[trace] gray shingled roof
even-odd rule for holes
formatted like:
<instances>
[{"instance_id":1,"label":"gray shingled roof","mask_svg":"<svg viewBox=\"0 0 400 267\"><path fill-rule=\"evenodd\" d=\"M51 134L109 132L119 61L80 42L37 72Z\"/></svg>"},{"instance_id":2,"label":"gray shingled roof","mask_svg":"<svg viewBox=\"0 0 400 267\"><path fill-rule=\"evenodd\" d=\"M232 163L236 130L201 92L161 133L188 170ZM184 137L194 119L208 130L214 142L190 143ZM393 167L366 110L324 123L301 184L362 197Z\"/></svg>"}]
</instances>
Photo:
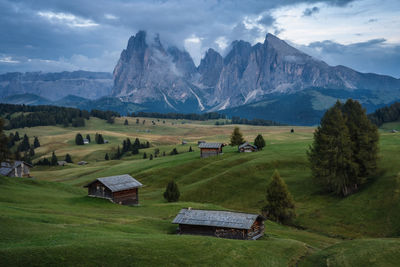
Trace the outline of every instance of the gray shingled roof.
<instances>
[{"instance_id":1,"label":"gray shingled roof","mask_svg":"<svg viewBox=\"0 0 400 267\"><path fill-rule=\"evenodd\" d=\"M5 167L1 167L0 170L0 175L6 176L14 169L6 167Z\"/></svg>"},{"instance_id":2,"label":"gray shingled roof","mask_svg":"<svg viewBox=\"0 0 400 267\"><path fill-rule=\"evenodd\" d=\"M22 161L12 161L14 162L4 161L6 162L1 162L0 167L0 175L6 176L16 168L22 164L23 163L28 166L31 167L32 167L32 165Z\"/></svg>"},{"instance_id":3,"label":"gray shingled roof","mask_svg":"<svg viewBox=\"0 0 400 267\"><path fill-rule=\"evenodd\" d=\"M251 146L255 148L256 150L257 148L257 146L253 145L248 142L246 142L244 143L238 147L239 149L246 146Z\"/></svg>"},{"instance_id":4,"label":"gray shingled roof","mask_svg":"<svg viewBox=\"0 0 400 267\"><path fill-rule=\"evenodd\" d=\"M144 186L142 184L128 174L123 174L125 175L121 175L106 177L98 178L94 181L85 186L86 187L87 187L94 182L97 181L101 182L103 184L113 192L116 192Z\"/></svg>"},{"instance_id":5,"label":"gray shingled roof","mask_svg":"<svg viewBox=\"0 0 400 267\"><path fill-rule=\"evenodd\" d=\"M219 148L224 144L220 143L200 143L198 147L201 148Z\"/></svg>"},{"instance_id":6,"label":"gray shingled roof","mask_svg":"<svg viewBox=\"0 0 400 267\"><path fill-rule=\"evenodd\" d=\"M172 223L177 224L197 225L208 226L222 227L240 229L250 229L255 221L260 215L254 214L241 213L226 211L200 210L186 209L182 209L179 213L175 218Z\"/></svg>"}]
</instances>

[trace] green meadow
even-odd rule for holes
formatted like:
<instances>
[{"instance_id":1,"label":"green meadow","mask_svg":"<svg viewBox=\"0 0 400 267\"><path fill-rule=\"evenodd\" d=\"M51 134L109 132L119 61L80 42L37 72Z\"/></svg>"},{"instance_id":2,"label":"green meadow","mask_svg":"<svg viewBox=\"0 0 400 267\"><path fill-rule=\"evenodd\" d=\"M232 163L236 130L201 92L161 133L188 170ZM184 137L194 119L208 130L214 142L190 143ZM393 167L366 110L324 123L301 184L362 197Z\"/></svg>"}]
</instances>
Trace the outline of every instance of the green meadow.
<instances>
[{"instance_id":1,"label":"green meadow","mask_svg":"<svg viewBox=\"0 0 400 267\"><path fill-rule=\"evenodd\" d=\"M201 160L197 146L197 140L228 142L234 125L215 126L215 121L170 120L143 118L136 125L136 118L128 118L129 125L123 125L125 118L118 118L113 125L92 117L83 128L41 127L18 129L20 135L27 133L29 137L38 136L42 146L37 149L34 161L43 157L50 157L54 150L60 161L68 152L75 163L62 167L34 167L31 172L32 178L0 178L0 266L50 265L73 266L118 266L122 265L155 266L210 265L225 266L398 266L400 261L400 133L391 133L390 129L400 129L400 123L385 124L380 131L379 172L357 193L345 198L323 193L312 181L306 153L312 141L314 127L294 127L294 133L290 133L290 126L271 127L239 125L247 141L253 141L257 134L262 134L267 143L263 151L239 154L236 147L224 147L224 155ZM293 196L296 206L295 228L267 221L264 237L256 241L229 240L203 236L175 235L176 225L170 224L181 208L219 209L258 213L265 204L265 191L275 168L279 171ZM145 185L139 190L140 206L131 207L118 205L105 200L88 197L84 185L96 178L128 173ZM104 161L105 152L111 154L127 137L151 142L150 148L140 150L139 155L126 155L120 160ZM176 181L181 192L180 202L168 203L161 197L166 185L172 179ZM89 133L93 141L96 132L102 134L110 143L101 145L92 143L84 146L75 146L74 139L78 132L85 136ZM167 154L153 159L143 159L143 153L154 155L155 148ZM178 149L179 155L168 155L173 148ZM84 166L76 165L81 159L89 163ZM190 145L194 151L188 152Z\"/></svg>"}]
</instances>

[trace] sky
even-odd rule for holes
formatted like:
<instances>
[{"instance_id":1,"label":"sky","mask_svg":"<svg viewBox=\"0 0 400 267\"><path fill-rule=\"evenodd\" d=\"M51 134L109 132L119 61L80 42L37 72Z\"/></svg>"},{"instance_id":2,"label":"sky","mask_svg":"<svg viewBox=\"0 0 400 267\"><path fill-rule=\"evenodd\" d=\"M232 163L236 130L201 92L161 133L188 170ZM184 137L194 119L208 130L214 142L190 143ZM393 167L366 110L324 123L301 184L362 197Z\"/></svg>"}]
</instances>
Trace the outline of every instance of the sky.
<instances>
[{"instance_id":1,"label":"sky","mask_svg":"<svg viewBox=\"0 0 400 267\"><path fill-rule=\"evenodd\" d=\"M0 73L19 71L36 71L51 72L80 70L112 72L119 58L121 51L126 47L129 37L141 30L147 31L149 36L158 32L163 44L177 46L188 51L197 66L207 49L211 47L225 55L229 52L231 41L242 39L251 43L263 42L267 33L271 33L286 41L291 45L331 65L344 65L359 71L390 75L400 79L400 0L246 0L139 0L135 1L123 0L98 0L94 1L74 0L0 0Z\"/></svg>"}]
</instances>

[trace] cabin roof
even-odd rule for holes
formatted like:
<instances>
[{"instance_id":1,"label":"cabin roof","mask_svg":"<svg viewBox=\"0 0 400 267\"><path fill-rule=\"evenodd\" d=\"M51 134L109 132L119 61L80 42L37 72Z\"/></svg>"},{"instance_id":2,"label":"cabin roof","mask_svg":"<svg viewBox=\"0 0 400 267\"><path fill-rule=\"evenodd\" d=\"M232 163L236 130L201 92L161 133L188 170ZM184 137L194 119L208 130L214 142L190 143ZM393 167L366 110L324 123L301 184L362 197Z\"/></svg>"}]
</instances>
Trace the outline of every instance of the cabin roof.
<instances>
[{"instance_id":1,"label":"cabin roof","mask_svg":"<svg viewBox=\"0 0 400 267\"><path fill-rule=\"evenodd\" d=\"M257 149L257 146L253 145L248 142L246 142L242 144L239 146L239 149L244 148L242 147L250 146L256 149Z\"/></svg>"},{"instance_id":2,"label":"cabin roof","mask_svg":"<svg viewBox=\"0 0 400 267\"><path fill-rule=\"evenodd\" d=\"M0 167L0 175L6 176L12 171L16 168L20 166L23 163L29 167L32 167L32 165L28 163L21 161L17 161L18 160L14 161L7 161L1 162Z\"/></svg>"},{"instance_id":3,"label":"cabin roof","mask_svg":"<svg viewBox=\"0 0 400 267\"><path fill-rule=\"evenodd\" d=\"M101 182L102 184L108 188L113 192L116 192L144 186L142 184L128 174L123 174L125 175L121 175L106 177L98 178L85 186L86 187L88 187L93 183L97 181Z\"/></svg>"},{"instance_id":4,"label":"cabin roof","mask_svg":"<svg viewBox=\"0 0 400 267\"><path fill-rule=\"evenodd\" d=\"M205 210L182 209L175 218L172 223L177 224L195 225L220 227L240 229L250 229L253 224L259 217L265 219L261 216L256 214L252 214L235 212L227 211Z\"/></svg>"},{"instance_id":5,"label":"cabin roof","mask_svg":"<svg viewBox=\"0 0 400 267\"><path fill-rule=\"evenodd\" d=\"M201 148L219 148L223 146L223 144L221 143L200 143L198 147Z\"/></svg>"}]
</instances>

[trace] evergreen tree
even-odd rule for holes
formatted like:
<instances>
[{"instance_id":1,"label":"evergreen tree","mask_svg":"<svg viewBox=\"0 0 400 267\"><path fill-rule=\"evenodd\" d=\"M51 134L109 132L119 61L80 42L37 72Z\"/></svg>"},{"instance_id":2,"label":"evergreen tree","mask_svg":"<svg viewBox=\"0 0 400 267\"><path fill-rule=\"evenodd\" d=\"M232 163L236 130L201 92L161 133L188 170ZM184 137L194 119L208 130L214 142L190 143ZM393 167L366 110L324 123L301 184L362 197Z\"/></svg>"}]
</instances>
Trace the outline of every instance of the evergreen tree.
<instances>
[{"instance_id":1,"label":"evergreen tree","mask_svg":"<svg viewBox=\"0 0 400 267\"><path fill-rule=\"evenodd\" d=\"M357 179L357 184L363 184L368 176L374 174L377 168L378 150L379 135L377 127L368 119L365 109L363 109L360 103L349 98L342 107L343 114L347 117L346 123L349 131L352 144L353 158L353 162L357 164L359 169L359 173Z\"/></svg>"},{"instance_id":2,"label":"evergreen tree","mask_svg":"<svg viewBox=\"0 0 400 267\"><path fill-rule=\"evenodd\" d=\"M12 148L15 144L14 138L14 134L12 133L10 133L8 139L8 148ZM0 124L2 123L1 121Z\"/></svg>"},{"instance_id":3,"label":"evergreen tree","mask_svg":"<svg viewBox=\"0 0 400 267\"><path fill-rule=\"evenodd\" d=\"M3 129L4 124L3 119L0 118L0 162L2 162L8 159L10 155L9 146L8 148L9 141L6 135L4 134Z\"/></svg>"},{"instance_id":4,"label":"evergreen tree","mask_svg":"<svg viewBox=\"0 0 400 267\"><path fill-rule=\"evenodd\" d=\"M150 144L147 140L146 144L146 148L150 148Z\"/></svg>"},{"instance_id":5,"label":"evergreen tree","mask_svg":"<svg viewBox=\"0 0 400 267\"><path fill-rule=\"evenodd\" d=\"M79 133L78 133L75 138L75 144L78 145L84 145L84 143L82 135Z\"/></svg>"},{"instance_id":6,"label":"evergreen tree","mask_svg":"<svg viewBox=\"0 0 400 267\"><path fill-rule=\"evenodd\" d=\"M127 144L126 140L123 140L122 147L122 153L124 153L128 151Z\"/></svg>"},{"instance_id":7,"label":"evergreen tree","mask_svg":"<svg viewBox=\"0 0 400 267\"><path fill-rule=\"evenodd\" d=\"M258 134L254 141L254 145L257 146L258 149L261 150L262 150L263 147L265 147L265 141L262 135L260 134Z\"/></svg>"},{"instance_id":8,"label":"evergreen tree","mask_svg":"<svg viewBox=\"0 0 400 267\"><path fill-rule=\"evenodd\" d=\"M148 158L147 157L146 151L145 153L144 151L143 158L144 159Z\"/></svg>"},{"instance_id":9,"label":"evergreen tree","mask_svg":"<svg viewBox=\"0 0 400 267\"><path fill-rule=\"evenodd\" d=\"M352 144L349 130L346 124L346 119L341 110L341 103L338 101L334 106L327 111L321 120L321 124L314 133L314 141L308 152L309 159L313 176L318 183L325 187L326 190L345 196L357 190L358 184L359 169L357 165L353 160L354 156L352 149Z\"/></svg>"},{"instance_id":10,"label":"evergreen tree","mask_svg":"<svg viewBox=\"0 0 400 267\"><path fill-rule=\"evenodd\" d=\"M89 142L90 144L91 140L90 135L88 134L87 133L86 138Z\"/></svg>"},{"instance_id":11,"label":"evergreen tree","mask_svg":"<svg viewBox=\"0 0 400 267\"><path fill-rule=\"evenodd\" d=\"M127 138L126 143L127 147L127 151L132 150L132 144L130 138Z\"/></svg>"},{"instance_id":12,"label":"evergreen tree","mask_svg":"<svg viewBox=\"0 0 400 267\"><path fill-rule=\"evenodd\" d=\"M116 159L120 159L122 156L121 149L120 151L120 146L118 146L117 151L115 157Z\"/></svg>"},{"instance_id":13,"label":"evergreen tree","mask_svg":"<svg viewBox=\"0 0 400 267\"><path fill-rule=\"evenodd\" d=\"M167 184L166 189L166 190L163 195L165 199L169 202L176 202L179 200L180 194L178 187L178 185L173 181L171 181Z\"/></svg>"},{"instance_id":14,"label":"evergreen tree","mask_svg":"<svg viewBox=\"0 0 400 267\"><path fill-rule=\"evenodd\" d=\"M239 127L235 127L233 132L232 132L230 140L230 144L231 146L240 145L244 143L245 141L241 132L240 131Z\"/></svg>"},{"instance_id":15,"label":"evergreen tree","mask_svg":"<svg viewBox=\"0 0 400 267\"><path fill-rule=\"evenodd\" d=\"M35 155L34 147L32 145L29 151L29 156L32 157Z\"/></svg>"},{"instance_id":16,"label":"evergreen tree","mask_svg":"<svg viewBox=\"0 0 400 267\"><path fill-rule=\"evenodd\" d=\"M34 139L34 145L33 143L34 147L35 148L40 147L40 143L38 137L35 136Z\"/></svg>"},{"instance_id":17,"label":"evergreen tree","mask_svg":"<svg viewBox=\"0 0 400 267\"><path fill-rule=\"evenodd\" d=\"M112 116L109 116L107 119L107 123L112 124L114 124L115 120L116 119Z\"/></svg>"},{"instance_id":18,"label":"evergreen tree","mask_svg":"<svg viewBox=\"0 0 400 267\"><path fill-rule=\"evenodd\" d=\"M71 156L67 153L65 157L65 161L68 163L73 163Z\"/></svg>"},{"instance_id":19,"label":"evergreen tree","mask_svg":"<svg viewBox=\"0 0 400 267\"><path fill-rule=\"evenodd\" d=\"M105 160L109 161L107 160L109 160L109 156L107 152L105 155Z\"/></svg>"},{"instance_id":20,"label":"evergreen tree","mask_svg":"<svg viewBox=\"0 0 400 267\"><path fill-rule=\"evenodd\" d=\"M136 120L136 124L139 124L140 122L138 118Z\"/></svg>"},{"instance_id":21,"label":"evergreen tree","mask_svg":"<svg viewBox=\"0 0 400 267\"><path fill-rule=\"evenodd\" d=\"M14 137L14 141L16 142L20 141L20 138L19 133L20 132L16 131Z\"/></svg>"},{"instance_id":22,"label":"evergreen tree","mask_svg":"<svg viewBox=\"0 0 400 267\"><path fill-rule=\"evenodd\" d=\"M170 155L177 155L178 153L177 149L175 147L170 153Z\"/></svg>"},{"instance_id":23,"label":"evergreen tree","mask_svg":"<svg viewBox=\"0 0 400 267\"><path fill-rule=\"evenodd\" d=\"M128 121L129 120L125 119L124 125L128 125Z\"/></svg>"},{"instance_id":24,"label":"evergreen tree","mask_svg":"<svg viewBox=\"0 0 400 267\"><path fill-rule=\"evenodd\" d=\"M52 166L56 166L58 162L57 156L56 156L54 151L53 150L51 160L51 164Z\"/></svg>"},{"instance_id":25,"label":"evergreen tree","mask_svg":"<svg viewBox=\"0 0 400 267\"><path fill-rule=\"evenodd\" d=\"M193 150L191 146L190 145L189 152L193 152Z\"/></svg>"},{"instance_id":26,"label":"evergreen tree","mask_svg":"<svg viewBox=\"0 0 400 267\"><path fill-rule=\"evenodd\" d=\"M22 141L20 144L18 149L23 152L24 151L28 151L30 148L29 138L25 133Z\"/></svg>"},{"instance_id":27,"label":"evergreen tree","mask_svg":"<svg viewBox=\"0 0 400 267\"><path fill-rule=\"evenodd\" d=\"M149 160L153 160L153 156L154 155L150 154Z\"/></svg>"},{"instance_id":28,"label":"evergreen tree","mask_svg":"<svg viewBox=\"0 0 400 267\"><path fill-rule=\"evenodd\" d=\"M13 154L15 160L21 160L21 156L20 151L18 151L18 150L14 152L14 156Z\"/></svg>"},{"instance_id":29,"label":"evergreen tree","mask_svg":"<svg viewBox=\"0 0 400 267\"><path fill-rule=\"evenodd\" d=\"M270 183L267 188L267 192L266 197L267 201L267 205L263 207L262 211L266 218L284 224L290 224L293 218L296 216L295 211L294 203L291 195L285 183L280 176L278 171L275 170Z\"/></svg>"},{"instance_id":30,"label":"evergreen tree","mask_svg":"<svg viewBox=\"0 0 400 267\"><path fill-rule=\"evenodd\" d=\"M154 154L156 158L158 156L160 152L159 148L155 148L154 150Z\"/></svg>"},{"instance_id":31,"label":"evergreen tree","mask_svg":"<svg viewBox=\"0 0 400 267\"><path fill-rule=\"evenodd\" d=\"M98 144L104 144L104 140L102 134L100 134L96 133L95 136L95 142Z\"/></svg>"},{"instance_id":32,"label":"evergreen tree","mask_svg":"<svg viewBox=\"0 0 400 267\"><path fill-rule=\"evenodd\" d=\"M166 152L164 150L162 155L165 156L166 156Z\"/></svg>"}]
</instances>

